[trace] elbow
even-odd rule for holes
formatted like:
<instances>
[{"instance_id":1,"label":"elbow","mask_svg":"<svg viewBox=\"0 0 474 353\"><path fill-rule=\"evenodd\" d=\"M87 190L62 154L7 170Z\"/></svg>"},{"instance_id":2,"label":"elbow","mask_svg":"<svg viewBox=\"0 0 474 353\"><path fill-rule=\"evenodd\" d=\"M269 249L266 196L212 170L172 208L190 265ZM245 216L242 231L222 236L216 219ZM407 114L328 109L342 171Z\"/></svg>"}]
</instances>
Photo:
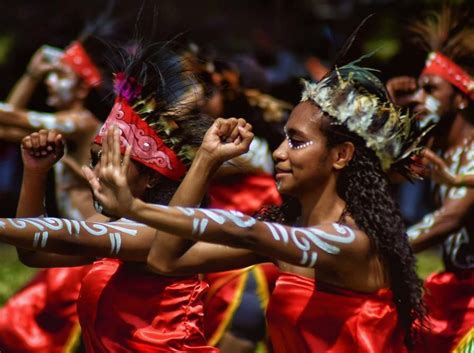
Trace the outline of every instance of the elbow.
<instances>
[{"instance_id":1,"label":"elbow","mask_svg":"<svg viewBox=\"0 0 474 353\"><path fill-rule=\"evenodd\" d=\"M177 266L170 261L165 261L167 260L160 259L155 256L150 252L147 257L147 266L149 270L155 273L157 273L161 275L168 276L179 275L178 271Z\"/></svg>"},{"instance_id":2,"label":"elbow","mask_svg":"<svg viewBox=\"0 0 474 353\"><path fill-rule=\"evenodd\" d=\"M36 253L33 251L27 251L18 249L17 252L19 261L24 265L28 267L34 268L38 268L45 267L36 261Z\"/></svg>"}]
</instances>

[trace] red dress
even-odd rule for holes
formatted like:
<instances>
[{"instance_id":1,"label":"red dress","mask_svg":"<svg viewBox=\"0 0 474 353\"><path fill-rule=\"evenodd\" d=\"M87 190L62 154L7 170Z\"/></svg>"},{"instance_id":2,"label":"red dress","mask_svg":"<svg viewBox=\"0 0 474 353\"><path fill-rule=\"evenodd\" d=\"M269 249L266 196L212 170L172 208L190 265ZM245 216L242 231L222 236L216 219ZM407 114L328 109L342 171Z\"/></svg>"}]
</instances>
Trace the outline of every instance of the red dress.
<instances>
[{"instance_id":1,"label":"red dress","mask_svg":"<svg viewBox=\"0 0 474 353\"><path fill-rule=\"evenodd\" d=\"M157 352L219 352L214 348L207 346L202 327L203 313L202 296L208 286L196 276L175 278L160 276L146 271L138 265L125 264L118 260L102 259L94 263L92 268L83 281L78 303L78 314L83 333L83 339L88 353Z\"/></svg>"},{"instance_id":2,"label":"red dress","mask_svg":"<svg viewBox=\"0 0 474 353\"><path fill-rule=\"evenodd\" d=\"M271 339L275 353L407 353L404 343L404 329L398 324L397 313L390 290L382 289L370 294L361 293L334 287L327 284L316 285L314 280L294 274L282 272L278 279L267 310L267 318Z\"/></svg>"},{"instance_id":3,"label":"red dress","mask_svg":"<svg viewBox=\"0 0 474 353\"><path fill-rule=\"evenodd\" d=\"M210 285L205 301L205 333L210 345L217 345L230 325L236 311L241 303L244 288L247 276L251 274L255 276L257 283L257 294L263 311L267 306L269 297L272 291L279 272L276 266L272 264L264 264L236 270L204 274L204 280ZM265 206L281 204L281 197L276 187L275 181L272 175L264 173L257 174L241 174L224 177L212 183L209 189L211 200L209 207L230 210L237 210L251 216Z\"/></svg>"},{"instance_id":4,"label":"red dress","mask_svg":"<svg viewBox=\"0 0 474 353\"><path fill-rule=\"evenodd\" d=\"M89 266L61 268L53 268L40 271L28 285L8 300L4 307L0 311L0 351L12 353L58 353L73 352L78 340L80 332L76 310L76 303L79 293L81 280L89 270Z\"/></svg>"},{"instance_id":5,"label":"red dress","mask_svg":"<svg viewBox=\"0 0 474 353\"><path fill-rule=\"evenodd\" d=\"M465 271L436 273L429 276L425 283L426 294L425 299L429 312L427 323L427 328L422 331L421 339L418 343L415 351L420 353L432 351L435 346L436 351L442 353L454 352L452 353L470 352L467 348L470 344L471 350L474 345L474 270L463 270Z\"/></svg>"}]
</instances>

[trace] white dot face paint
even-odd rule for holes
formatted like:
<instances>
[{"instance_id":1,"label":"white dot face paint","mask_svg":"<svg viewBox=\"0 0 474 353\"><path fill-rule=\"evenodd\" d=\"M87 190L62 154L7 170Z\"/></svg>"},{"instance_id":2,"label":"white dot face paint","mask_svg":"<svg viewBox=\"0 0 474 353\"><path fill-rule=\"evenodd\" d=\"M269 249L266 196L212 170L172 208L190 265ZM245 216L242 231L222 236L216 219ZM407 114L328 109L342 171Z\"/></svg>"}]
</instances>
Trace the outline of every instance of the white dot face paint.
<instances>
[{"instance_id":1,"label":"white dot face paint","mask_svg":"<svg viewBox=\"0 0 474 353\"><path fill-rule=\"evenodd\" d=\"M28 226L32 226L37 230L34 234L33 243L33 247L38 248L45 248L50 234L54 236L56 232L66 231L66 236L73 236L75 237L87 235L97 237L104 236L108 236L111 244L110 255L118 255L121 249L122 239L122 235L136 236L138 232L138 227L145 227L145 225L125 220L108 223L100 223L54 218L19 218L13 219L7 218L8 223L13 227L17 229L24 229ZM3 221L3 227L0 223L0 227L4 228L7 226Z\"/></svg>"}]
</instances>

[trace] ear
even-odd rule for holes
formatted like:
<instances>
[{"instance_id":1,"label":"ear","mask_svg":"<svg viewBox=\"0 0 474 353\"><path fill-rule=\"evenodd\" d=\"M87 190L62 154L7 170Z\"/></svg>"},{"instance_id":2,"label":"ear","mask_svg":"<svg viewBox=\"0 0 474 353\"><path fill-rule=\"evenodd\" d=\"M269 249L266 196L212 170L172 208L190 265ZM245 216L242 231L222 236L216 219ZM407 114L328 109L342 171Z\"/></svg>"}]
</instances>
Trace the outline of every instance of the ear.
<instances>
[{"instance_id":1,"label":"ear","mask_svg":"<svg viewBox=\"0 0 474 353\"><path fill-rule=\"evenodd\" d=\"M454 106L455 106L457 110L463 110L468 107L469 104L469 100L466 95L459 93L457 93L454 99Z\"/></svg>"},{"instance_id":2,"label":"ear","mask_svg":"<svg viewBox=\"0 0 474 353\"><path fill-rule=\"evenodd\" d=\"M337 170L340 170L347 166L350 161L353 157L355 149L354 143L347 141L333 148L333 157L334 155L333 164L333 168Z\"/></svg>"},{"instance_id":3,"label":"ear","mask_svg":"<svg viewBox=\"0 0 474 353\"><path fill-rule=\"evenodd\" d=\"M146 188L151 189L153 188L160 182L161 178L159 174L157 173L152 173L148 175L148 179L147 181Z\"/></svg>"}]
</instances>

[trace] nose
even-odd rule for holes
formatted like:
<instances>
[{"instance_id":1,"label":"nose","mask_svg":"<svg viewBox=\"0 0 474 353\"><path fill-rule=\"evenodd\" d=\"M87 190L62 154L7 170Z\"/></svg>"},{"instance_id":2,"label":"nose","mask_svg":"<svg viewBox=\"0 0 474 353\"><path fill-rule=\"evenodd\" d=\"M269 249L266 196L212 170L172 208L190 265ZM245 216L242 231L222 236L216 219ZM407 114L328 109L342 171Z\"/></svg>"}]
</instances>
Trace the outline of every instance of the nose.
<instances>
[{"instance_id":1,"label":"nose","mask_svg":"<svg viewBox=\"0 0 474 353\"><path fill-rule=\"evenodd\" d=\"M288 157L288 144L287 139L285 139L273 153L273 157L274 161L282 161L287 159Z\"/></svg>"},{"instance_id":2,"label":"nose","mask_svg":"<svg viewBox=\"0 0 474 353\"><path fill-rule=\"evenodd\" d=\"M412 106L423 105L425 101L426 97L426 93L422 87L420 87L411 95L410 104Z\"/></svg>"}]
</instances>

